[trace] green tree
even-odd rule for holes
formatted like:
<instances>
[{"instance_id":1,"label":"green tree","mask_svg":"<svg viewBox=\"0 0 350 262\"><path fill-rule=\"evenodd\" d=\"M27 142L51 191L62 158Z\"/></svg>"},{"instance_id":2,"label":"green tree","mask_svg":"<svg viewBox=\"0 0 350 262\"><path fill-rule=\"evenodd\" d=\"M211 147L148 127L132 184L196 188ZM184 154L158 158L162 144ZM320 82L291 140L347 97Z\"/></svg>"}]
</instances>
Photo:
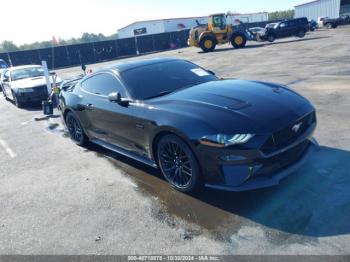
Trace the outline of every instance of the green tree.
<instances>
[{"instance_id":1,"label":"green tree","mask_svg":"<svg viewBox=\"0 0 350 262\"><path fill-rule=\"evenodd\" d=\"M18 51L19 49L12 41L8 41L7 40L3 41L0 45L0 48L1 52L9 52Z\"/></svg>"},{"instance_id":2,"label":"green tree","mask_svg":"<svg viewBox=\"0 0 350 262\"><path fill-rule=\"evenodd\" d=\"M277 11L269 13L269 20L274 21L287 19L291 19L294 18L294 10L290 9L290 10L281 11Z\"/></svg>"}]
</instances>

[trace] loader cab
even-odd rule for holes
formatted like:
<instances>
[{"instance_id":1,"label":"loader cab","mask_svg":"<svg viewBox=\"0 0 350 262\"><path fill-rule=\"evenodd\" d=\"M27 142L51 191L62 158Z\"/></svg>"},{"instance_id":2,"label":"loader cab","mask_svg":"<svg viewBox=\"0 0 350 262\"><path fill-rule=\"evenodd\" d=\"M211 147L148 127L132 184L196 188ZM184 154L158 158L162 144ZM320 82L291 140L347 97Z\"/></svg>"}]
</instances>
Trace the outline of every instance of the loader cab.
<instances>
[{"instance_id":1,"label":"loader cab","mask_svg":"<svg viewBox=\"0 0 350 262\"><path fill-rule=\"evenodd\" d=\"M215 15L211 15L209 21L209 31L211 31L215 33L227 33L227 24L226 15L224 14L213 14Z\"/></svg>"}]
</instances>

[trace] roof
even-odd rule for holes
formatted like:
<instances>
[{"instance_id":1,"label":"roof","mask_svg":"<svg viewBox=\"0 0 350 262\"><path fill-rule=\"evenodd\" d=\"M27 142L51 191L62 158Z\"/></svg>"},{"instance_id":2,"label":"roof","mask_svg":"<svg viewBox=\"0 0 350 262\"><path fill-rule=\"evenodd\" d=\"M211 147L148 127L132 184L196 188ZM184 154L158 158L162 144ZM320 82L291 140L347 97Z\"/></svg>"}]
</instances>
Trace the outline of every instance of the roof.
<instances>
[{"instance_id":1,"label":"roof","mask_svg":"<svg viewBox=\"0 0 350 262\"><path fill-rule=\"evenodd\" d=\"M128 27L138 23L150 22L167 21L171 20L188 19L196 19L207 18L210 16L196 16L192 17L188 17L172 18L166 18L160 19L146 20L136 21L130 24L119 29L117 31L122 30ZM244 14L238 13L232 13L231 16L238 16L251 15L266 14L269 12L259 12L255 13L248 13ZM221 12L220 14L222 14Z\"/></svg>"},{"instance_id":2,"label":"roof","mask_svg":"<svg viewBox=\"0 0 350 262\"><path fill-rule=\"evenodd\" d=\"M314 3L320 2L320 0L315 0L313 1L308 2L298 5L296 5L295 8L300 7L306 5L308 5Z\"/></svg>"},{"instance_id":3,"label":"roof","mask_svg":"<svg viewBox=\"0 0 350 262\"><path fill-rule=\"evenodd\" d=\"M120 72L125 72L125 71L139 67L155 64L159 63L163 63L173 61L177 61L181 59L171 58L152 58L150 59L141 59L118 63L105 68L105 69L116 70Z\"/></svg>"}]
</instances>

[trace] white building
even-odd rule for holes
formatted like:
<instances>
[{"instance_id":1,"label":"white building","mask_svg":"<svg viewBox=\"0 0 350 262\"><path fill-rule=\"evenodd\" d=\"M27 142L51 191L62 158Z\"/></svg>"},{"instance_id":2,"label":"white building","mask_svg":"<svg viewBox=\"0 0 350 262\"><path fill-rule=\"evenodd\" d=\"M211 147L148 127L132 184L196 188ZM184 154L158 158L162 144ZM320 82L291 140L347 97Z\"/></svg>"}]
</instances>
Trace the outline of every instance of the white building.
<instances>
[{"instance_id":1,"label":"white building","mask_svg":"<svg viewBox=\"0 0 350 262\"><path fill-rule=\"evenodd\" d=\"M295 6L295 18L303 17L307 17L308 19L312 19L316 20L320 17L326 16L332 18L337 18L343 14L350 14L350 0L317 0L315 1L309 2L301 5Z\"/></svg>"},{"instance_id":2,"label":"white building","mask_svg":"<svg viewBox=\"0 0 350 262\"><path fill-rule=\"evenodd\" d=\"M209 20L208 16L203 17L193 17L181 18L163 19L157 20L141 21L135 22L118 30L118 35L119 39L133 37L136 35L146 35L163 33L168 32L172 32L180 30L189 29L197 25L196 20L201 24L207 24ZM234 14L228 17L228 23L234 23L235 20L238 19L246 23L268 21L268 12L261 12L263 13L239 14Z\"/></svg>"}]
</instances>

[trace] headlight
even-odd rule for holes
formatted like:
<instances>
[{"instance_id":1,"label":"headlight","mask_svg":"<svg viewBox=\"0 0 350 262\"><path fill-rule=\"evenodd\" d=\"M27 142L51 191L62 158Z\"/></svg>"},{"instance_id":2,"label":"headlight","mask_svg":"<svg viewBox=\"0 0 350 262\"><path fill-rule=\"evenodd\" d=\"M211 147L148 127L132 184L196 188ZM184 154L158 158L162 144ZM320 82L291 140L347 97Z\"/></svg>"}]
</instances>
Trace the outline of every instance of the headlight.
<instances>
[{"instance_id":1,"label":"headlight","mask_svg":"<svg viewBox=\"0 0 350 262\"><path fill-rule=\"evenodd\" d=\"M254 134L239 134L231 135L219 134L215 134L217 135L212 135L204 136L201 140L200 138L200 143L208 146L221 147L225 147L238 144L242 144L247 143L253 136L254 138Z\"/></svg>"},{"instance_id":2,"label":"headlight","mask_svg":"<svg viewBox=\"0 0 350 262\"><path fill-rule=\"evenodd\" d=\"M33 92L34 92L34 89L32 88L18 88L18 92L22 93Z\"/></svg>"}]
</instances>

